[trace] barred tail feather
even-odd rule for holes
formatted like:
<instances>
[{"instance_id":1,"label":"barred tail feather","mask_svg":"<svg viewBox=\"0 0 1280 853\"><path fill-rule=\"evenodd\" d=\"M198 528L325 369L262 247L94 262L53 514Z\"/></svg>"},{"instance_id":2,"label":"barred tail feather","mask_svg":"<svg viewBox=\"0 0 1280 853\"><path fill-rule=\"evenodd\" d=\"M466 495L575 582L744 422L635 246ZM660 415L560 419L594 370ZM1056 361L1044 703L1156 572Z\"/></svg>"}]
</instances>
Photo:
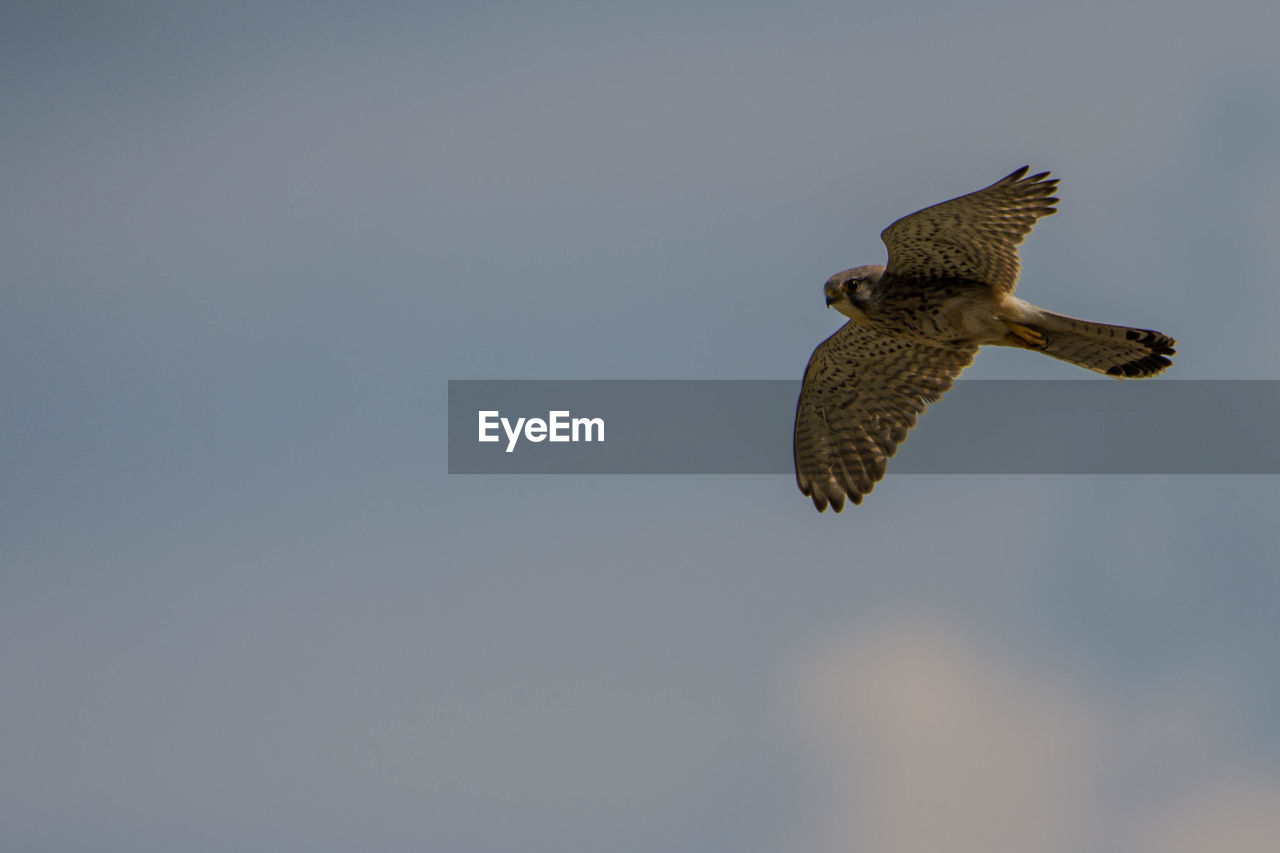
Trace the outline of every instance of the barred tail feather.
<instances>
[{"instance_id":1,"label":"barred tail feather","mask_svg":"<svg viewBox=\"0 0 1280 853\"><path fill-rule=\"evenodd\" d=\"M1105 324L1081 320L1043 311L1033 327L1045 337L1044 346L1035 347L1046 354L1090 370L1119 378L1140 378L1156 375L1171 365L1170 356L1175 354L1175 339L1158 331Z\"/></svg>"}]
</instances>

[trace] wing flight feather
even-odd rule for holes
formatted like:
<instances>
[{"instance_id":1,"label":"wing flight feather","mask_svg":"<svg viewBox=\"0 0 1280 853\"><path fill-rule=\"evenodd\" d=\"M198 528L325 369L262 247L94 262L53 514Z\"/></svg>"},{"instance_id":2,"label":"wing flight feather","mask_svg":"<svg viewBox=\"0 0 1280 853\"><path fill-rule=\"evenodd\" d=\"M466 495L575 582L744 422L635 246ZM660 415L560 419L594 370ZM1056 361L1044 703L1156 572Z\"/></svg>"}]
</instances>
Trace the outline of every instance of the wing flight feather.
<instances>
[{"instance_id":1,"label":"wing flight feather","mask_svg":"<svg viewBox=\"0 0 1280 853\"><path fill-rule=\"evenodd\" d=\"M1048 179L1048 171L1025 177L1029 167L1025 166L988 187L926 208L899 219L882 232L881 237L889 252L885 277L923 281L960 278L983 283L1000 292L1011 293L1016 285L1020 268L1017 247L1031 231L1037 219L1055 212L1057 179Z\"/></svg>"},{"instance_id":2,"label":"wing flight feather","mask_svg":"<svg viewBox=\"0 0 1280 853\"><path fill-rule=\"evenodd\" d=\"M793 446L797 482L801 491L811 498L820 512L830 504L838 513L847 498L857 505L884 475L886 465L929 404L936 402L973 358L978 348L960 345L934 345L881 335L872 328L850 321L816 348L807 366L797 406Z\"/></svg>"}]
</instances>

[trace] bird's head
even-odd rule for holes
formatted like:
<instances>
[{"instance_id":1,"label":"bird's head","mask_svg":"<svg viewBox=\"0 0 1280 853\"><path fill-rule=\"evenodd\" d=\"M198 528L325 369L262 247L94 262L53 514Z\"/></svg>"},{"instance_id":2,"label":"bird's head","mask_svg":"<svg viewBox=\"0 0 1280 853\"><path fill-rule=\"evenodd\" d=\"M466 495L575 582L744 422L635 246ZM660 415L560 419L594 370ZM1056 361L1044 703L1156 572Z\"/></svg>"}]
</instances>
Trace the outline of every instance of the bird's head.
<instances>
[{"instance_id":1,"label":"bird's head","mask_svg":"<svg viewBox=\"0 0 1280 853\"><path fill-rule=\"evenodd\" d=\"M836 274L827 281L824 287L827 307L834 307L843 314L853 319L866 319L865 309L872 299L873 292L884 272L884 267L879 265L867 265L850 269Z\"/></svg>"}]
</instances>

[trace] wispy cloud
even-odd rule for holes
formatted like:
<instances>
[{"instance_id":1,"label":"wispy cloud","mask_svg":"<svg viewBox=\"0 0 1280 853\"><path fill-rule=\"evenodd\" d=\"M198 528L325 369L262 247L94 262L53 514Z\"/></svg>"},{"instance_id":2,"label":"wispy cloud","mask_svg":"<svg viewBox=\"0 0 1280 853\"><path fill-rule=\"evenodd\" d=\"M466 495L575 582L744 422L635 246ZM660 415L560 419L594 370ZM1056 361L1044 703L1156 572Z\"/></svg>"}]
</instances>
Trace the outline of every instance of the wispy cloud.
<instances>
[{"instance_id":1,"label":"wispy cloud","mask_svg":"<svg viewBox=\"0 0 1280 853\"><path fill-rule=\"evenodd\" d=\"M1131 692L1036 665L1029 657L986 636L976 628L929 615L899 615L815 647L799 666L796 720L813 761L814 796L795 837L795 850L875 850L881 853L1106 850L1199 852L1280 850L1280 775L1252 765L1233 744L1227 698L1198 680Z\"/></svg>"}]
</instances>

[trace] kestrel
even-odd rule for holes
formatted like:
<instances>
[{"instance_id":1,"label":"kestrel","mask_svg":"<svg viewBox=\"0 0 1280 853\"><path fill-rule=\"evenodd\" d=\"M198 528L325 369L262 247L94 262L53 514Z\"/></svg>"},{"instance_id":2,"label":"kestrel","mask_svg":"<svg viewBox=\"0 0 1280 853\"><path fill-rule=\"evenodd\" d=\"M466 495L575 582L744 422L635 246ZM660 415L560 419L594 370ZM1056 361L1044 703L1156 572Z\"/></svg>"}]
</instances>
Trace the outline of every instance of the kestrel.
<instances>
[{"instance_id":1,"label":"kestrel","mask_svg":"<svg viewBox=\"0 0 1280 853\"><path fill-rule=\"evenodd\" d=\"M1044 310L1013 296L1019 273L1017 248L1039 218L1056 212L1056 185L1046 172L1026 177L1026 166L983 189L918 211L894 222L880 235L888 250L888 266L866 265L835 274L825 284L826 303L851 319L817 347L808 362L797 406L794 436L794 458L798 486L822 512L829 504L839 513L847 498L857 505L884 475L886 463L929 404L938 400L984 344L1030 349L1117 378L1151 377L1170 366L1176 340L1157 331L1083 321Z\"/></svg>"}]
</instances>

